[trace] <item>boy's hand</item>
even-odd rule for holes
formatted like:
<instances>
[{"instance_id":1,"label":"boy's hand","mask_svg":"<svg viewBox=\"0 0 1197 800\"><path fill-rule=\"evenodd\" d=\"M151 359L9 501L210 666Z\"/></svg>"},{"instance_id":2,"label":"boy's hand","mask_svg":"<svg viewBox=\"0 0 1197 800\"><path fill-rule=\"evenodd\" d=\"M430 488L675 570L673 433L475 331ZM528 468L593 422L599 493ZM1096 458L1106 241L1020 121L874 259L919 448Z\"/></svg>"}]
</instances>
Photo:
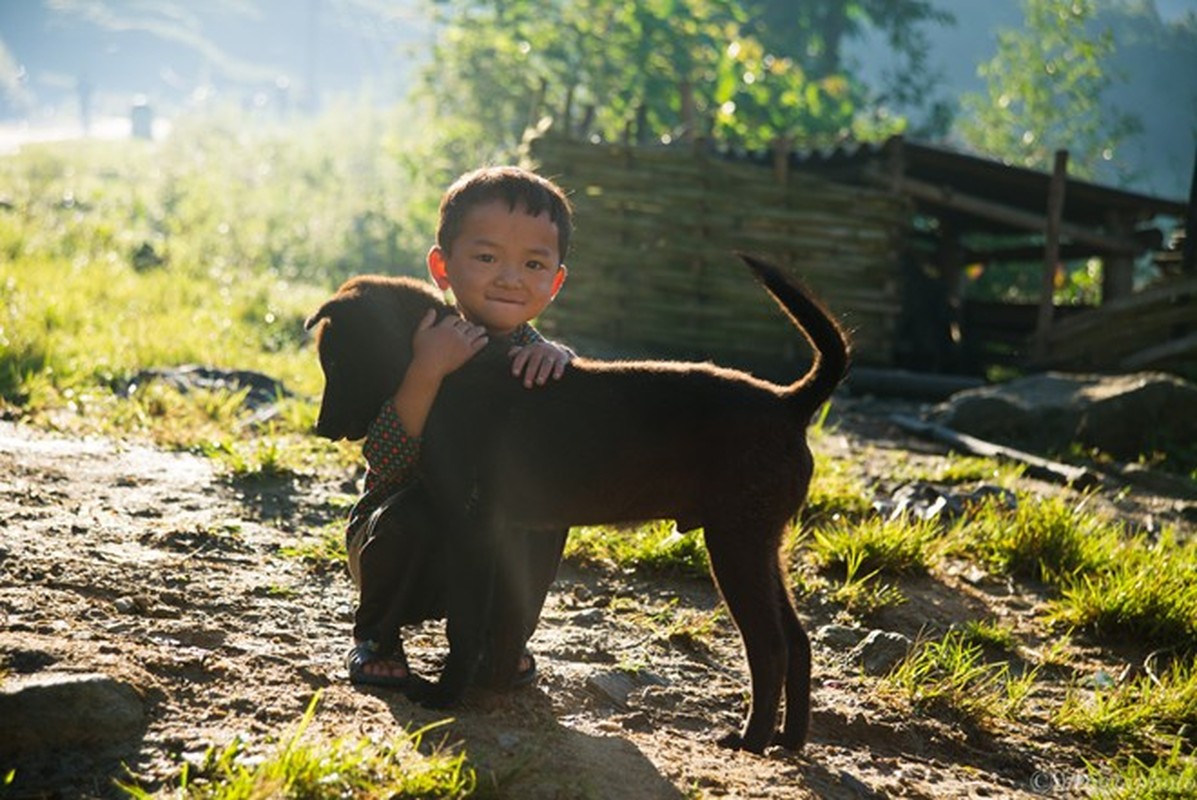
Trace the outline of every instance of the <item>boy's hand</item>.
<instances>
[{"instance_id":1,"label":"boy's hand","mask_svg":"<svg viewBox=\"0 0 1197 800\"><path fill-rule=\"evenodd\" d=\"M486 329L455 315L446 316L440 322L436 322L436 312L430 309L422 319L413 336L413 365L437 378L442 378L460 368L487 344L488 339Z\"/></svg>"},{"instance_id":2,"label":"boy's hand","mask_svg":"<svg viewBox=\"0 0 1197 800\"><path fill-rule=\"evenodd\" d=\"M558 379L563 375L566 367L575 355L569 348L549 342L545 341L520 347L513 347L507 355L512 356L512 374L518 377L522 375L524 387L543 386L549 378Z\"/></svg>"}]
</instances>

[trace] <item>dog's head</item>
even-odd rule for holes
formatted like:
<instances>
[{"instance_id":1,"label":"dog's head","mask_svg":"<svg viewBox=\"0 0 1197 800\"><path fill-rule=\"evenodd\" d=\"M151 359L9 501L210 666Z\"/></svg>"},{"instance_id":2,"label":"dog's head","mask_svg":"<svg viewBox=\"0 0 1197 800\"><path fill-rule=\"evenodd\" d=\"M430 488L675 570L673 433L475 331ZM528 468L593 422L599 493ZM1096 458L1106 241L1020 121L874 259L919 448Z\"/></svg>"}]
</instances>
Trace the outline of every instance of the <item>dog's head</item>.
<instances>
[{"instance_id":1,"label":"dog's head","mask_svg":"<svg viewBox=\"0 0 1197 800\"><path fill-rule=\"evenodd\" d=\"M325 386L316 428L317 435L333 440L363 438L382 405L397 389L412 356L412 338L417 325L429 308L438 309L438 316L452 311L427 284L409 277L359 276L348 281L305 322L306 329L315 331L318 352L325 379Z\"/></svg>"}]
</instances>

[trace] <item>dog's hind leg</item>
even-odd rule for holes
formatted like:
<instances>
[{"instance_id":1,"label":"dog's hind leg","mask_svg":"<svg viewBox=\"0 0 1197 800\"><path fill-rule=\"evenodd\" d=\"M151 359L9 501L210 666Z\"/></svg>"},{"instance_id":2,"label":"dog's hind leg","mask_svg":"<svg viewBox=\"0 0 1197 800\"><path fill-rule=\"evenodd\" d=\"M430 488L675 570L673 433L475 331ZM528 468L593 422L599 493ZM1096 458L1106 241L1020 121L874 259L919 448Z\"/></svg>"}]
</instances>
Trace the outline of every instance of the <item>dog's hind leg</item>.
<instances>
[{"instance_id":1,"label":"dog's hind leg","mask_svg":"<svg viewBox=\"0 0 1197 800\"><path fill-rule=\"evenodd\" d=\"M783 684L788 673L788 625L784 618L776 589L781 580L778 537L775 532L762 530L759 523L754 529L728 525L712 526L708 522L704 534L714 578L742 637L751 675L751 704L743 730L723 737L718 742L725 746L759 753L774 740Z\"/></svg>"},{"instance_id":2,"label":"dog's hind leg","mask_svg":"<svg viewBox=\"0 0 1197 800\"><path fill-rule=\"evenodd\" d=\"M809 728L811 700L812 657L810 639L798 617L783 577L775 587L786 638L788 661L785 682L785 711L783 728L775 738L774 743L789 749L799 750L805 743Z\"/></svg>"}]
</instances>

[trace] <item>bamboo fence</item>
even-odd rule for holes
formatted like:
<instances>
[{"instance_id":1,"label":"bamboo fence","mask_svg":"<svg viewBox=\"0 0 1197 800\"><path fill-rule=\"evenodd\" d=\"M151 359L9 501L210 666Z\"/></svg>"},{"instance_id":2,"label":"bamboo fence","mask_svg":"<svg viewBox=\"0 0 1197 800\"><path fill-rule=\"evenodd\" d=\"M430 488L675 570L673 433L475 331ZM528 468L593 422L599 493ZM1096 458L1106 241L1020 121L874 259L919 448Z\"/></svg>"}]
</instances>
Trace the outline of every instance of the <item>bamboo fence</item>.
<instances>
[{"instance_id":1,"label":"bamboo fence","mask_svg":"<svg viewBox=\"0 0 1197 800\"><path fill-rule=\"evenodd\" d=\"M774 377L795 376L810 354L806 344L734 255L737 250L770 259L811 286L851 331L856 362L889 365L900 308L897 253L911 213L903 198L880 190L836 184L798 171L780 176L770 167L725 158L687 146L656 148L582 142L548 132L525 142L524 162L568 191L577 213L567 286L539 323L543 331L587 354L609 357L654 357L711 360Z\"/></svg>"}]
</instances>

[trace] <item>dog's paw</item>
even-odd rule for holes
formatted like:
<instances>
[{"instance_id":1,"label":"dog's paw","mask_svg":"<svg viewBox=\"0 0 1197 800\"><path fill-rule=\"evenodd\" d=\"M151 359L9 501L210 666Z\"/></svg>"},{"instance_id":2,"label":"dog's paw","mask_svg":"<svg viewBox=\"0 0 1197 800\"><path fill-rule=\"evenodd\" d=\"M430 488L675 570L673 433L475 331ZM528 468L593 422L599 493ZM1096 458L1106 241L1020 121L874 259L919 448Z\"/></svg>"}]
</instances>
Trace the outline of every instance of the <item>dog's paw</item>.
<instances>
[{"instance_id":1,"label":"dog's paw","mask_svg":"<svg viewBox=\"0 0 1197 800\"><path fill-rule=\"evenodd\" d=\"M783 730L775 733L772 740L771 744L793 751L799 751L803 749L805 742L805 732L799 733L788 733Z\"/></svg>"},{"instance_id":2,"label":"dog's paw","mask_svg":"<svg viewBox=\"0 0 1197 800\"><path fill-rule=\"evenodd\" d=\"M729 749L749 752L757 754L762 754L766 746L772 743L771 741L756 743L749 741L739 732L733 731L717 739L717 744L721 747Z\"/></svg>"},{"instance_id":3,"label":"dog's paw","mask_svg":"<svg viewBox=\"0 0 1197 800\"><path fill-rule=\"evenodd\" d=\"M444 710L456 706L461 700L462 693L446 685L442 682L432 683L426 682L413 697L410 693L409 698L426 708L436 710Z\"/></svg>"}]
</instances>

